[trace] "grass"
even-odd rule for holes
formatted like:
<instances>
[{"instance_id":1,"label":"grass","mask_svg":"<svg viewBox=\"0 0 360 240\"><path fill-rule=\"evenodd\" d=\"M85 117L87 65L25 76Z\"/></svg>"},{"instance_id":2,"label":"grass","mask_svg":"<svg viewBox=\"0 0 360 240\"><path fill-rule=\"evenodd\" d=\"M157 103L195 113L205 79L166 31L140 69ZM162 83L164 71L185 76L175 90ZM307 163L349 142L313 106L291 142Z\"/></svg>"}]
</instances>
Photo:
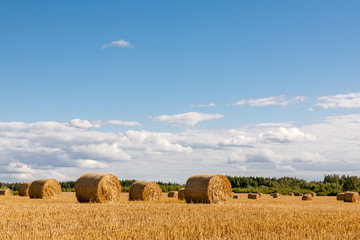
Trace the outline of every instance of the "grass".
<instances>
[{"instance_id":1,"label":"grass","mask_svg":"<svg viewBox=\"0 0 360 240\"><path fill-rule=\"evenodd\" d=\"M336 201L336 197L315 197L313 201L301 201L301 197L295 197L283 196L278 199L274 199L267 195L258 200L247 199L247 194L241 194L239 199L233 199L229 204L219 205L186 204L185 202L163 196L162 200L155 202L131 202L127 200L128 195L123 193L120 202L105 204L78 204L73 193L63 193L62 198L51 200L32 199L16 196L0 196L0 203L1 216L0 221L0 239L305 239L357 239L360 228L358 217L360 213L360 203L347 203Z\"/></svg>"}]
</instances>

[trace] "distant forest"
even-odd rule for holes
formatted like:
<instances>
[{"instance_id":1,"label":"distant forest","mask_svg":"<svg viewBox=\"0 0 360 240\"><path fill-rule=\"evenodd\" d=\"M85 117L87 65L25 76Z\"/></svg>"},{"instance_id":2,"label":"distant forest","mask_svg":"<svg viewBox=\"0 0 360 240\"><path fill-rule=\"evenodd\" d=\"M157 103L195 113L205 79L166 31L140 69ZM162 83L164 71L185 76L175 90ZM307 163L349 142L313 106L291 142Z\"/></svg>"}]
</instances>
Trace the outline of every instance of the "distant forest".
<instances>
[{"instance_id":1,"label":"distant forest","mask_svg":"<svg viewBox=\"0 0 360 240\"><path fill-rule=\"evenodd\" d=\"M233 191L237 193L269 193L278 192L284 194L288 194L292 191L296 196L300 193L315 192L320 196L335 195L340 192L351 191L355 191L360 192L360 178L356 176L340 175L332 174L334 175L325 175L324 180L322 181L314 181L308 182L304 180L293 177L268 178L260 177L237 177L227 176L231 184ZM176 191L185 186L184 185L168 182L169 183L157 182L163 190L163 192ZM68 181L64 182L60 182L63 192L69 192L74 191L75 181ZM21 183L0 183L0 188L10 188L16 195ZM137 180L120 180L123 192L128 192L131 184Z\"/></svg>"}]
</instances>

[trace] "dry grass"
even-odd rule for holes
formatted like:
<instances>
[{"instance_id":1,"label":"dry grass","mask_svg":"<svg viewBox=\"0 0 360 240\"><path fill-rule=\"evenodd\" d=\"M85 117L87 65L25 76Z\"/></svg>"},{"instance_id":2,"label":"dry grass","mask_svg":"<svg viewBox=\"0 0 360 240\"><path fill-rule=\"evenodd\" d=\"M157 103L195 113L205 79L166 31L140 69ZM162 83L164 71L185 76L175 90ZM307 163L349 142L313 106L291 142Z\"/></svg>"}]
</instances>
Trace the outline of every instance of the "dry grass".
<instances>
[{"instance_id":1,"label":"dry grass","mask_svg":"<svg viewBox=\"0 0 360 240\"><path fill-rule=\"evenodd\" d=\"M56 199L32 199L15 196L0 196L0 210L2 214L0 221L0 239L358 239L360 228L358 217L360 213L360 203L349 203L337 201L335 197L317 197L310 201L301 201L301 197L293 197L285 196L275 199L266 194L257 201L248 200L246 194L239 194L239 199L233 199L227 204L220 205L206 204L188 204L175 198L169 198L164 193L161 200L153 202L128 201L128 194L122 194L119 201L115 203L96 204L80 204L73 193L67 193Z\"/></svg>"}]
</instances>

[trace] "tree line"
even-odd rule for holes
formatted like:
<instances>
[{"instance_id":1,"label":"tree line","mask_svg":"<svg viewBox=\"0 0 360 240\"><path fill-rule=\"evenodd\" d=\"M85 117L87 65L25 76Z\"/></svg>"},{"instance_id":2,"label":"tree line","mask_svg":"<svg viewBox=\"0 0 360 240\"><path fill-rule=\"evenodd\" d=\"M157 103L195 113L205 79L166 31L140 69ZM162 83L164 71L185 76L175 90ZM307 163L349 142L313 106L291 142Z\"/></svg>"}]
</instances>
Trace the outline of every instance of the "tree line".
<instances>
[{"instance_id":1,"label":"tree line","mask_svg":"<svg viewBox=\"0 0 360 240\"><path fill-rule=\"evenodd\" d=\"M288 194L292 192L296 194L311 192L315 192L319 195L335 195L340 192L351 191L355 191L360 192L360 178L356 176L342 175L333 174L331 175L325 175L323 181L312 181L308 182L305 180L292 177L269 178L259 177L227 176L231 184L233 191L237 193L248 193L252 192L263 193L267 193L278 192L284 194ZM163 192L176 191L185 186L177 183L157 181ZM69 192L74 191L75 181L68 181L64 182L60 182L63 192ZM0 183L0 188L9 188L16 194L20 186L20 183ZM136 180L132 179L133 180L120 180L123 192L128 192L130 187Z\"/></svg>"}]
</instances>

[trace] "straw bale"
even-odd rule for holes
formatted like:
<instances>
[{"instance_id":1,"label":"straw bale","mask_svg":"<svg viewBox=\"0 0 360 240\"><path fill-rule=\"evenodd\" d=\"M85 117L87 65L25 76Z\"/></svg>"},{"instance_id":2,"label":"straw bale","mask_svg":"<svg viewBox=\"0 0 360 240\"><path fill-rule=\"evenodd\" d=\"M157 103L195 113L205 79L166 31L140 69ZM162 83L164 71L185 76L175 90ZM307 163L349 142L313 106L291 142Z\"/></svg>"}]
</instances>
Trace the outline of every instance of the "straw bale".
<instances>
[{"instance_id":1,"label":"straw bale","mask_svg":"<svg viewBox=\"0 0 360 240\"><path fill-rule=\"evenodd\" d=\"M171 198L179 197L178 196L178 192L176 191L171 191L168 193L168 197Z\"/></svg>"},{"instance_id":2,"label":"straw bale","mask_svg":"<svg viewBox=\"0 0 360 240\"><path fill-rule=\"evenodd\" d=\"M259 196L260 199L263 195L263 193L260 193L258 194Z\"/></svg>"},{"instance_id":3,"label":"straw bale","mask_svg":"<svg viewBox=\"0 0 360 240\"><path fill-rule=\"evenodd\" d=\"M303 193L299 193L299 196L303 196L304 194Z\"/></svg>"},{"instance_id":4,"label":"straw bale","mask_svg":"<svg viewBox=\"0 0 360 240\"><path fill-rule=\"evenodd\" d=\"M304 195L302 196L302 200L312 200L312 195L310 194L308 195Z\"/></svg>"},{"instance_id":5,"label":"straw bale","mask_svg":"<svg viewBox=\"0 0 360 240\"><path fill-rule=\"evenodd\" d=\"M291 192L290 194L289 192L289 196L295 196L295 194Z\"/></svg>"},{"instance_id":6,"label":"straw bale","mask_svg":"<svg viewBox=\"0 0 360 240\"><path fill-rule=\"evenodd\" d=\"M129 192L129 200L131 201L136 200L149 201L160 200L160 199L162 195L162 191L160 187L157 183L153 182L141 181L137 181L131 185Z\"/></svg>"},{"instance_id":7,"label":"straw bale","mask_svg":"<svg viewBox=\"0 0 360 240\"><path fill-rule=\"evenodd\" d=\"M248 195L248 199L252 199L252 193L249 193Z\"/></svg>"},{"instance_id":8,"label":"straw bale","mask_svg":"<svg viewBox=\"0 0 360 240\"><path fill-rule=\"evenodd\" d=\"M111 174L101 173L86 173L79 177L75 184L75 189L76 195L78 202L82 203L93 202L100 203L117 201L120 197L121 193L121 187L120 183L118 179L115 175Z\"/></svg>"},{"instance_id":9,"label":"straw bale","mask_svg":"<svg viewBox=\"0 0 360 240\"><path fill-rule=\"evenodd\" d=\"M11 190L9 189L0 189L0 195L11 196L12 194Z\"/></svg>"},{"instance_id":10,"label":"straw bale","mask_svg":"<svg viewBox=\"0 0 360 240\"><path fill-rule=\"evenodd\" d=\"M344 202L355 202L359 201L359 193L357 192L346 192L344 195Z\"/></svg>"},{"instance_id":11,"label":"straw bale","mask_svg":"<svg viewBox=\"0 0 360 240\"><path fill-rule=\"evenodd\" d=\"M47 199L59 196L61 195L61 186L59 182L57 180L53 179L39 179L32 182L29 188L29 197L32 198L38 198Z\"/></svg>"},{"instance_id":12,"label":"straw bale","mask_svg":"<svg viewBox=\"0 0 360 240\"><path fill-rule=\"evenodd\" d=\"M180 200L184 200L185 198L185 188L181 188L180 190L179 188L178 195L178 199Z\"/></svg>"},{"instance_id":13,"label":"straw bale","mask_svg":"<svg viewBox=\"0 0 360 240\"><path fill-rule=\"evenodd\" d=\"M344 201L344 197L345 193L338 193L337 196L337 200L339 200Z\"/></svg>"},{"instance_id":14,"label":"straw bale","mask_svg":"<svg viewBox=\"0 0 360 240\"><path fill-rule=\"evenodd\" d=\"M273 198L279 198L281 196L280 193L273 193Z\"/></svg>"},{"instance_id":15,"label":"straw bale","mask_svg":"<svg viewBox=\"0 0 360 240\"><path fill-rule=\"evenodd\" d=\"M229 181L225 176L218 174L201 174L197 175L192 175L187 181L185 189L185 196L187 203L211 203L220 204L228 202L232 196L232 192L231 185Z\"/></svg>"},{"instance_id":16,"label":"straw bale","mask_svg":"<svg viewBox=\"0 0 360 240\"><path fill-rule=\"evenodd\" d=\"M252 194L251 197L251 199L259 199L259 195L257 194Z\"/></svg>"},{"instance_id":17,"label":"straw bale","mask_svg":"<svg viewBox=\"0 0 360 240\"><path fill-rule=\"evenodd\" d=\"M29 188L31 184L31 182L23 182L20 186L18 192L19 192L19 196L29 196Z\"/></svg>"},{"instance_id":18,"label":"straw bale","mask_svg":"<svg viewBox=\"0 0 360 240\"><path fill-rule=\"evenodd\" d=\"M314 193L313 191L311 194L312 197L315 197L316 195L315 191Z\"/></svg>"},{"instance_id":19,"label":"straw bale","mask_svg":"<svg viewBox=\"0 0 360 240\"><path fill-rule=\"evenodd\" d=\"M239 195L233 195L233 199L238 199L239 197Z\"/></svg>"}]
</instances>

